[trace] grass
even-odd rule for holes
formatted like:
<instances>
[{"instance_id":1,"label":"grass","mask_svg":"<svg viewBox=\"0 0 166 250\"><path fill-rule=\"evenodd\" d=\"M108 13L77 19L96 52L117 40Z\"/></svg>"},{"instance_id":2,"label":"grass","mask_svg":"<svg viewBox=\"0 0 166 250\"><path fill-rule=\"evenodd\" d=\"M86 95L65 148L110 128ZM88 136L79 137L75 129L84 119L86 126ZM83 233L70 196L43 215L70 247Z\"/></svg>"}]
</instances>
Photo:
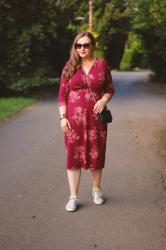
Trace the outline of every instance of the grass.
<instances>
[{"instance_id":1,"label":"grass","mask_svg":"<svg viewBox=\"0 0 166 250\"><path fill-rule=\"evenodd\" d=\"M58 87L60 82L60 78L57 78L53 79L49 79L49 85L43 86L41 88L33 89L33 91L29 92L29 96L31 97L21 96L22 95L15 97L0 97L0 121L5 119L23 110L24 108L33 104L42 98L44 98L51 94L49 93L54 93L56 87Z\"/></svg>"},{"instance_id":2,"label":"grass","mask_svg":"<svg viewBox=\"0 0 166 250\"><path fill-rule=\"evenodd\" d=\"M164 178L162 179L164 180L162 180L164 188L166 188L166 177Z\"/></svg>"},{"instance_id":3,"label":"grass","mask_svg":"<svg viewBox=\"0 0 166 250\"><path fill-rule=\"evenodd\" d=\"M0 120L3 120L21 111L22 110L26 107L36 102L36 98L22 97L1 97L0 100Z\"/></svg>"}]
</instances>

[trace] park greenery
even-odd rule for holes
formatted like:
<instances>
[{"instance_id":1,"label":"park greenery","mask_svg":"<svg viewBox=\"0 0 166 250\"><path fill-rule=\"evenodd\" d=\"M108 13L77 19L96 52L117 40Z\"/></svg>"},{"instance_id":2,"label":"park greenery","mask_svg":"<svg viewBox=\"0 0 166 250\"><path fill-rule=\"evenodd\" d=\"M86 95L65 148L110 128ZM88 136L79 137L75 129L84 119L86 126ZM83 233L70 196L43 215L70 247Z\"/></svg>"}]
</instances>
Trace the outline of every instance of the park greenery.
<instances>
[{"instance_id":1,"label":"park greenery","mask_svg":"<svg viewBox=\"0 0 166 250\"><path fill-rule=\"evenodd\" d=\"M13 115L19 112L24 108L35 103L36 101L36 99L32 97L1 97L0 100L0 120L4 120L5 119L9 116Z\"/></svg>"},{"instance_id":2,"label":"park greenery","mask_svg":"<svg viewBox=\"0 0 166 250\"><path fill-rule=\"evenodd\" d=\"M77 32L88 30L88 1L68 0L43 0L37 1L31 0L27 1L23 0L0 0L0 36L1 41L0 52L1 56L0 73L0 90L1 96L22 95L29 95L39 89L48 87L54 84L48 79L59 77L65 62L69 56L69 52L73 39ZM95 0L93 4L93 33L97 42L96 55L101 56L106 58L110 64L112 69L123 70L131 70L136 69L149 68L153 70L158 81L165 82L166 78L166 1L164 0L103 0Z\"/></svg>"}]
</instances>

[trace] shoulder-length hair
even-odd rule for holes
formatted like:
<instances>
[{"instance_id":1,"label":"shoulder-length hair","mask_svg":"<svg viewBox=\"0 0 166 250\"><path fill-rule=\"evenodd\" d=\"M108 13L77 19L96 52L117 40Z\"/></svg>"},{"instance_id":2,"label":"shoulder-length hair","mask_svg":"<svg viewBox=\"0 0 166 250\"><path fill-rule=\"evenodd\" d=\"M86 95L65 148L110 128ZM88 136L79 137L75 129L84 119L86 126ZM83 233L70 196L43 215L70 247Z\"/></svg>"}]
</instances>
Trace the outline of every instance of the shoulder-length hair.
<instances>
[{"instance_id":1,"label":"shoulder-length hair","mask_svg":"<svg viewBox=\"0 0 166 250\"><path fill-rule=\"evenodd\" d=\"M70 57L65 66L62 73L64 77L64 78L69 79L73 75L75 71L81 67L81 58L78 53L76 49L75 50L75 45L79 39L85 36L86 36L91 39L91 43L94 48L93 50L94 50L96 46L96 42L94 36L89 32L81 32L77 34L74 40L70 50Z\"/></svg>"}]
</instances>

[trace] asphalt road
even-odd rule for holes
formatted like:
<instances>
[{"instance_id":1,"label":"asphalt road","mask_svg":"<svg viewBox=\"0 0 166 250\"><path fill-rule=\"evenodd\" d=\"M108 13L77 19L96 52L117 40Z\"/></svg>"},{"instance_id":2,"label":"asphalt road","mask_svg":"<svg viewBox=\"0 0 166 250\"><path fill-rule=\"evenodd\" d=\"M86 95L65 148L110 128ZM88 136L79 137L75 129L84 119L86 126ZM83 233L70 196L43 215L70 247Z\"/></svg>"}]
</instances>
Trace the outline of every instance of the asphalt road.
<instances>
[{"instance_id":1,"label":"asphalt road","mask_svg":"<svg viewBox=\"0 0 166 250\"><path fill-rule=\"evenodd\" d=\"M92 204L91 189L91 176L89 170L82 170L81 181L79 191L79 196L81 203L80 209L74 213L65 212L65 207L69 195L69 191L65 166L65 154L63 138L63 134L60 129L58 117L57 94L30 107L14 117L0 124L0 250L91 250L95 249L104 250L166 250L166 191L161 184L161 176L166 168L166 93L165 88L147 82L148 72L132 73L119 73L113 72L113 78L116 89L116 93L109 105L114 117L113 123L109 125L107 147L106 162L102 178L102 189L107 202L101 206Z\"/></svg>"}]
</instances>

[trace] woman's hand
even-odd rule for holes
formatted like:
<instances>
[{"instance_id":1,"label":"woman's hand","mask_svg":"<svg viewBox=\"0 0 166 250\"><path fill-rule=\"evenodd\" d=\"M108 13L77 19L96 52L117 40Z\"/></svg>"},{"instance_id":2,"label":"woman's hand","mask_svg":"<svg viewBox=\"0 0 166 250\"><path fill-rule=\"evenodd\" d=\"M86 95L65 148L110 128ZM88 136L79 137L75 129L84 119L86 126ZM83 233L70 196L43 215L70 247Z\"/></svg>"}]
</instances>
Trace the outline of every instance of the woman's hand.
<instances>
[{"instance_id":1,"label":"woman's hand","mask_svg":"<svg viewBox=\"0 0 166 250\"><path fill-rule=\"evenodd\" d=\"M71 130L71 126L67 118L63 118L62 120L61 118L61 127L63 131L67 133L68 132Z\"/></svg>"},{"instance_id":2,"label":"woman's hand","mask_svg":"<svg viewBox=\"0 0 166 250\"><path fill-rule=\"evenodd\" d=\"M93 110L95 114L97 114L101 112L104 108L106 104L106 100L102 98L98 100L94 106L94 109Z\"/></svg>"}]
</instances>

